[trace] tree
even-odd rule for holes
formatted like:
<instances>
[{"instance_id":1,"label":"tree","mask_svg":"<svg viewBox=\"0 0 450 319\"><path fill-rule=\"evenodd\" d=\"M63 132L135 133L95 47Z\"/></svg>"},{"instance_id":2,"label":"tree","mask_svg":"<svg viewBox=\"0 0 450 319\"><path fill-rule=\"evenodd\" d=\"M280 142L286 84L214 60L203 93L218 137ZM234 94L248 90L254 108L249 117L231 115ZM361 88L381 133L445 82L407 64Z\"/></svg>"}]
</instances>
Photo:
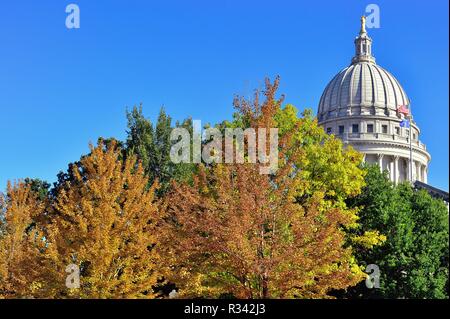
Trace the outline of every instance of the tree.
<instances>
[{"instance_id":1,"label":"tree","mask_svg":"<svg viewBox=\"0 0 450 319\"><path fill-rule=\"evenodd\" d=\"M35 178L34 179L28 178L27 177L24 181L25 184L30 185L30 187L31 191L37 194L39 200L45 200L49 194L49 190L51 185L46 181Z\"/></svg>"},{"instance_id":2,"label":"tree","mask_svg":"<svg viewBox=\"0 0 450 319\"><path fill-rule=\"evenodd\" d=\"M91 153L81 158L79 162L71 166L70 178L61 179L54 192L54 200L48 226L49 231L48 250L56 265L58 277L54 281L56 286L55 290L59 296L90 298L151 298L155 296L152 289L159 277L156 265L159 259L154 248L155 242L155 223L156 207L154 203L154 190L157 185L147 188L148 182L141 165L136 163L135 156L128 156L126 160L122 159L121 150L113 139L106 145L101 139L97 147L91 146ZM69 264L74 264L80 268L80 289L67 289L64 285L67 274L65 270Z\"/></svg>"},{"instance_id":3,"label":"tree","mask_svg":"<svg viewBox=\"0 0 450 319\"><path fill-rule=\"evenodd\" d=\"M128 126L126 146L126 150L127 154L136 156L141 162L146 174L153 174L152 165L153 167L152 154L154 151L154 140L152 123L143 116L142 105L138 107L133 107L132 111L127 113ZM152 175L149 179L154 180L154 176Z\"/></svg>"},{"instance_id":4,"label":"tree","mask_svg":"<svg viewBox=\"0 0 450 319\"><path fill-rule=\"evenodd\" d=\"M290 157L291 149L302 148L302 155L295 159L296 173L302 175L302 183L297 190L297 197L300 201L305 200L317 192L322 192L328 204L332 207L347 208L345 200L359 194L364 183L364 171L359 168L363 156L350 146L344 146L340 140L332 135L327 134L312 115L312 111L308 109L303 112L301 117L297 117L297 109L292 105L288 104L283 109L279 109L275 117L276 124L280 132L280 140L287 134L292 134L288 144L280 145L280 147L286 148L285 153Z\"/></svg>"},{"instance_id":5,"label":"tree","mask_svg":"<svg viewBox=\"0 0 450 319\"><path fill-rule=\"evenodd\" d=\"M165 276L179 287L181 296L260 298L311 298L330 297L329 292L334 289L343 289L359 282L365 277L352 256L352 249L347 243L346 228L356 227L356 210L346 208L343 201L346 195L357 194L362 185L362 173L357 166L360 160L356 152L342 150L338 141L326 138L320 129L302 128L309 133L300 144L297 132L302 130L301 125L309 120L298 119L294 123L284 122L279 155L280 165L276 173L262 176L256 164L216 164L201 168L195 176L193 185L176 183L164 200L161 213L159 249L167 265ZM254 128L270 128L276 126L276 117L281 111L282 99L275 99L279 79L273 84L266 80L265 100L260 106L258 92L253 103L242 100L235 101L243 122ZM323 178L335 179L327 175L318 181L320 174L302 173L306 167L318 167L308 161L314 151L333 152L338 154L327 154L327 158L338 157L344 167L340 171L342 182L342 195L333 194ZM325 173L337 164L318 158ZM334 197L341 201L331 206ZM352 189L345 181L357 189Z\"/></svg>"},{"instance_id":6,"label":"tree","mask_svg":"<svg viewBox=\"0 0 450 319\"><path fill-rule=\"evenodd\" d=\"M301 204L306 203L317 195L322 196L328 208L337 208L347 212L353 221L344 228L348 234L347 239L350 244L356 247L360 246L365 249L370 249L376 245L380 245L386 238L376 230L365 230L356 234L351 230L358 227L358 211L360 207L347 205L347 200L359 195L365 182L364 177L366 173L361 167L362 161L362 154L353 149L350 145L344 146L341 141L333 135L327 134L312 115L312 110L306 109L299 118L298 112L294 105L288 104L281 108L281 101L274 103L273 90L278 89L279 77L265 94L269 105L278 105L268 112L265 105L265 113L258 109L259 97L257 92L253 101L249 102L244 99L235 98L234 104L238 111L235 115L232 123L223 124L224 127L248 127L258 125L254 123L254 118L258 118L261 113L266 117L264 121L278 128L280 141L279 148L283 155L280 159L279 164L281 166L291 163L293 170L291 174L295 176L297 180L295 195L295 200Z\"/></svg>"},{"instance_id":7,"label":"tree","mask_svg":"<svg viewBox=\"0 0 450 319\"><path fill-rule=\"evenodd\" d=\"M45 250L44 232L38 225L36 221L45 209L45 203L39 197L39 193L32 190L32 184L19 181L18 183L12 184L8 182L6 194L0 195L0 228L2 231L0 238L0 298L13 298L44 297L43 287L51 272L45 271L48 267L49 260L44 252Z\"/></svg>"},{"instance_id":8,"label":"tree","mask_svg":"<svg viewBox=\"0 0 450 319\"><path fill-rule=\"evenodd\" d=\"M152 122L144 117L141 104L140 108L134 107L131 112L127 112L128 126L126 148L127 155L135 155L141 161L145 171L149 178L149 183L152 184L157 179L160 185L157 191L157 195L161 196L169 189L172 178L178 181L190 181L195 165L187 163L174 164L170 158L170 149L174 143L169 139L173 128L171 124L172 120L170 116L168 116L163 108L161 108L155 128L153 128ZM192 132L192 119L187 119L181 123L177 122L175 127L183 127Z\"/></svg>"},{"instance_id":9,"label":"tree","mask_svg":"<svg viewBox=\"0 0 450 319\"><path fill-rule=\"evenodd\" d=\"M379 166L367 166L366 185L360 195L355 198L348 200L350 207L363 207L360 213L360 230L376 230L385 235L387 239L385 243L369 251L365 249L356 250L356 257L362 265L375 264L380 268L380 288L368 290L363 284L349 290L345 296L363 298L448 298L448 261L449 249L448 245L449 233L448 211L443 201L432 198L427 192L413 190L410 184L406 183L395 186L389 180L386 171L381 174Z\"/></svg>"}]
</instances>

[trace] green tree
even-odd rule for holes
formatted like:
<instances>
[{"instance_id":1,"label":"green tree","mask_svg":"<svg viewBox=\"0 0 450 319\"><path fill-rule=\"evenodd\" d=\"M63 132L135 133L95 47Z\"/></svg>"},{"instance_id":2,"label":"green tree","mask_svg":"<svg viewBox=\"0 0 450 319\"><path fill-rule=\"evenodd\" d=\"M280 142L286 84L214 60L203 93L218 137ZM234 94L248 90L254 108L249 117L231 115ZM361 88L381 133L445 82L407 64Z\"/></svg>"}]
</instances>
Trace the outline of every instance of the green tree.
<instances>
[{"instance_id":1,"label":"green tree","mask_svg":"<svg viewBox=\"0 0 450 319\"><path fill-rule=\"evenodd\" d=\"M40 179L34 178L35 179L27 178L24 181L25 184L30 185L31 191L37 194L37 195L40 200L44 200L49 194L49 190L51 185L46 181Z\"/></svg>"},{"instance_id":2,"label":"green tree","mask_svg":"<svg viewBox=\"0 0 450 319\"><path fill-rule=\"evenodd\" d=\"M331 207L337 207L347 209L345 199L353 197L359 194L364 183L364 176L365 172L360 169L359 165L362 161L362 156L350 146L344 146L340 140L331 135L326 134L322 127L318 124L317 119L313 117L311 109L307 109L303 112L301 117L297 117L297 109L292 105L288 104L284 108L279 110L275 117L280 136L281 141L286 134L289 134L294 130L291 145L280 145L280 147L288 147L294 149L300 146L303 150L303 155L296 160L297 173L303 176L303 183L298 187L297 194L297 198L300 202L306 200L314 194L318 192L324 193L326 199ZM286 154L290 155L288 149Z\"/></svg>"},{"instance_id":3,"label":"green tree","mask_svg":"<svg viewBox=\"0 0 450 319\"><path fill-rule=\"evenodd\" d=\"M157 180L160 186L156 193L161 196L168 190L172 179L179 181L190 181L195 165L187 163L173 164L170 158L170 151L171 147L175 142L170 141L170 137L173 127L171 117L166 114L165 110L161 108L155 128L149 119L144 117L142 106L132 108L131 112L127 112L128 125L126 147L126 155L135 155L142 164L146 173L149 178L149 185L153 184ZM182 122L177 122L174 127L183 127L192 133L192 119L187 119Z\"/></svg>"},{"instance_id":4,"label":"green tree","mask_svg":"<svg viewBox=\"0 0 450 319\"><path fill-rule=\"evenodd\" d=\"M135 154L141 162L147 175L150 171L152 161L151 156L154 151L153 130L152 122L144 117L142 109L142 104L138 107L133 107L132 111L127 111L126 115L128 121L127 128L128 126L126 145L126 151L128 155ZM152 175L150 179L154 179Z\"/></svg>"},{"instance_id":5,"label":"green tree","mask_svg":"<svg viewBox=\"0 0 450 319\"><path fill-rule=\"evenodd\" d=\"M380 269L380 289L367 289L363 282L344 294L347 297L374 298L448 298L448 293L446 287L448 283L448 256L449 252L448 239L448 229L449 225L447 209L443 201L431 197L427 192L414 190L409 183L394 185L388 179L387 172L381 173L378 166L367 166L366 185L360 195L347 201L350 207L363 207L360 212L360 227L357 231L375 230L385 235L387 239L385 243L370 250L361 248L356 251L356 257L361 265L376 264Z\"/></svg>"}]
</instances>

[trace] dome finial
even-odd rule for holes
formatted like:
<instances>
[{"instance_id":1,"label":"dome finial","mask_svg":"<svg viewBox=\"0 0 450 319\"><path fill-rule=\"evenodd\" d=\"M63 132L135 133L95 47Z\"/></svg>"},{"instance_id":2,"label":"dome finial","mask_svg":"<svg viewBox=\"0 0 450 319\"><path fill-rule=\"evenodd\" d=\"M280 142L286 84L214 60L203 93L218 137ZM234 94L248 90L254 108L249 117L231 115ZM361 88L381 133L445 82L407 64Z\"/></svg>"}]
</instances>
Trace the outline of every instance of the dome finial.
<instances>
[{"instance_id":1,"label":"dome finial","mask_svg":"<svg viewBox=\"0 0 450 319\"><path fill-rule=\"evenodd\" d=\"M361 27L360 34L365 33L366 33L366 18L363 14L363 16L361 16Z\"/></svg>"},{"instance_id":2,"label":"dome finial","mask_svg":"<svg viewBox=\"0 0 450 319\"><path fill-rule=\"evenodd\" d=\"M366 31L366 18L363 14L360 19L361 23L361 28L358 36L355 40L355 55L352 60L352 64L360 62L366 62L375 63L375 59L372 55L371 44L372 46L372 40L368 35Z\"/></svg>"}]
</instances>

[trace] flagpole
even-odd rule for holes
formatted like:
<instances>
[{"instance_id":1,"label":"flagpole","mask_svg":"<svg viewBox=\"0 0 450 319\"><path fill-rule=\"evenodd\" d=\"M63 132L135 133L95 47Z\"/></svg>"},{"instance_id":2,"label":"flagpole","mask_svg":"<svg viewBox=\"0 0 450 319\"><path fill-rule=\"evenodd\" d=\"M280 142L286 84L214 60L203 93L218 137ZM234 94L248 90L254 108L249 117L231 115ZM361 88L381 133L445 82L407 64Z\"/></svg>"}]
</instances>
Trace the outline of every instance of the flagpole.
<instances>
[{"instance_id":1,"label":"flagpole","mask_svg":"<svg viewBox=\"0 0 450 319\"><path fill-rule=\"evenodd\" d=\"M412 166L413 162L412 153L412 116L411 107L412 106L408 105L408 109L406 109L406 105L401 105L397 107L397 112L404 115L403 119L400 124L400 126L404 127L405 126L409 128L409 147L410 151L409 166L409 179L412 185L413 181L413 170Z\"/></svg>"},{"instance_id":2,"label":"flagpole","mask_svg":"<svg viewBox=\"0 0 450 319\"><path fill-rule=\"evenodd\" d=\"M412 171L413 173L412 162L413 162L412 159L412 118L411 109L409 106L409 117L408 115L409 123L409 133L410 159L410 179L411 185L413 182L413 178Z\"/></svg>"}]
</instances>

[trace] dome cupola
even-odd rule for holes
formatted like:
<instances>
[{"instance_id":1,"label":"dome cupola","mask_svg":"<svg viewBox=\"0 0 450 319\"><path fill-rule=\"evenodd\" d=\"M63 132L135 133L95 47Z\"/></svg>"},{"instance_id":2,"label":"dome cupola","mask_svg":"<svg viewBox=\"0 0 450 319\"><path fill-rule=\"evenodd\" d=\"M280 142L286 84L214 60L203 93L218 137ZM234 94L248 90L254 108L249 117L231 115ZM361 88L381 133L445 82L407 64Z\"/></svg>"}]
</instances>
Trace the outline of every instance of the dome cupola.
<instances>
[{"instance_id":1,"label":"dome cupola","mask_svg":"<svg viewBox=\"0 0 450 319\"><path fill-rule=\"evenodd\" d=\"M371 51L372 39L368 35L365 28L365 18L363 15L361 18L361 29L358 37L354 40L355 46L355 56L352 60L352 64L360 62L370 62L375 63L375 59L372 55Z\"/></svg>"}]
</instances>

